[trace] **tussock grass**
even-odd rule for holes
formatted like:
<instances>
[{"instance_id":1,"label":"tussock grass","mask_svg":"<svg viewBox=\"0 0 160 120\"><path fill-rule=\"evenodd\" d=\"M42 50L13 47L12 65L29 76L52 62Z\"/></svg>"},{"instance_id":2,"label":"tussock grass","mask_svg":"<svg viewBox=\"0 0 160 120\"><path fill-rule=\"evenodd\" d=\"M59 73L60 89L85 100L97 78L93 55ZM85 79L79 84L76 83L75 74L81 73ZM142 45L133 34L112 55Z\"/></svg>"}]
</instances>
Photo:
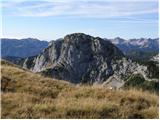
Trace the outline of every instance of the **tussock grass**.
<instances>
[{"instance_id":1,"label":"tussock grass","mask_svg":"<svg viewBox=\"0 0 160 120\"><path fill-rule=\"evenodd\" d=\"M48 78L42 77L41 75L32 73L19 68L11 64L2 64L1 68L2 70L2 74L1 78L2 86L2 108L1 117L4 118L48 118L158 118L158 97L156 94L152 94L148 92L143 91L134 89L126 90L114 91L99 87L93 86L76 86L67 82L63 81L55 80Z\"/></svg>"}]
</instances>

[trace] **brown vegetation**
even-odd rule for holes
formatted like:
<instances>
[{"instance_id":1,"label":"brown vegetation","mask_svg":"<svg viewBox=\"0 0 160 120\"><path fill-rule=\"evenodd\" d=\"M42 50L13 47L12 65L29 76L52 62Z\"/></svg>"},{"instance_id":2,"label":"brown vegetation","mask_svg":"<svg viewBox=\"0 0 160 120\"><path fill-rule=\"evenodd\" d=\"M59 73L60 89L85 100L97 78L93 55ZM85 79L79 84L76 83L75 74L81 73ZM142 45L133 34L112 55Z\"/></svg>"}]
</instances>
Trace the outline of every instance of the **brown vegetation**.
<instances>
[{"instance_id":1,"label":"brown vegetation","mask_svg":"<svg viewBox=\"0 0 160 120\"><path fill-rule=\"evenodd\" d=\"M2 84L1 88L2 92L2 106L1 117L4 118L158 118L158 97L156 94L152 94L148 92L138 91L134 89L125 91L123 90L115 91L109 90L105 88L90 86L76 86L65 81L53 80L49 78L45 78L41 76L19 68L9 63L8 64L3 61L1 66L2 72L1 80Z\"/></svg>"}]
</instances>

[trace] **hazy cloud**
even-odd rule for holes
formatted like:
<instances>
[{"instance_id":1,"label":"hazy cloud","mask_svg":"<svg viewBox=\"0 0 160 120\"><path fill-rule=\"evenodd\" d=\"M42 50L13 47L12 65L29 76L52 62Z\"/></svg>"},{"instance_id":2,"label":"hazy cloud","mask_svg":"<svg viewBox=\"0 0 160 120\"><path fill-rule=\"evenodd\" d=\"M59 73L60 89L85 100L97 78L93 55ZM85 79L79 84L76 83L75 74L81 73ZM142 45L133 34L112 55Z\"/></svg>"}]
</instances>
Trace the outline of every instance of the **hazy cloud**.
<instances>
[{"instance_id":1,"label":"hazy cloud","mask_svg":"<svg viewBox=\"0 0 160 120\"><path fill-rule=\"evenodd\" d=\"M158 15L158 0L78 0L46 0L40 1L34 0L30 1L22 0L18 0L12 1L12 2L8 0L9 1L2 1L2 9L3 15L25 16L39 17L52 16L58 16L77 17L85 17L102 18L106 18L124 16L129 16L146 14L157 13Z\"/></svg>"}]
</instances>

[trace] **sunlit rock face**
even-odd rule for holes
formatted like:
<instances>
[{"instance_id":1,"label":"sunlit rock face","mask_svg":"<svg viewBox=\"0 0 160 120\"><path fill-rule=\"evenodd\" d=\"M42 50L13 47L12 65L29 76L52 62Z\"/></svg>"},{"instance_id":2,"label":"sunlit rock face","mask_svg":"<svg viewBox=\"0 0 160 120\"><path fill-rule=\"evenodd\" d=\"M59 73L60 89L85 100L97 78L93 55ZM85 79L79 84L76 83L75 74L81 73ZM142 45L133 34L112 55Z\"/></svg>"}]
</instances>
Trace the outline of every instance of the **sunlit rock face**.
<instances>
[{"instance_id":1,"label":"sunlit rock face","mask_svg":"<svg viewBox=\"0 0 160 120\"><path fill-rule=\"evenodd\" d=\"M123 53L115 46L110 42L102 39L98 37L94 37L80 33L74 33L76 34L71 34L66 36L62 39L55 41L50 42L48 48L44 49L42 53L33 58L27 58L24 63L22 67L27 68L35 72L40 72L51 77L66 80L75 83L85 82L89 83L98 82L100 83L104 81L110 76L114 74L114 72L111 64L112 60L121 59L124 57Z\"/></svg>"},{"instance_id":2,"label":"sunlit rock face","mask_svg":"<svg viewBox=\"0 0 160 120\"><path fill-rule=\"evenodd\" d=\"M134 74L141 74L146 80L150 80L148 77L148 71L147 66L138 63L126 58L125 57L121 51L114 45L109 41L105 40L104 40L98 37L94 37L81 33L75 33L66 36L62 39L50 42L48 47L41 52L41 53L34 57L26 58L23 64L23 68L26 68L34 72L38 72L45 76L68 81L73 83L106 84L110 83L113 87L117 86L119 88L123 85L126 79L127 79ZM108 79L111 82L107 82ZM112 80L113 77L113 82Z\"/></svg>"}]
</instances>

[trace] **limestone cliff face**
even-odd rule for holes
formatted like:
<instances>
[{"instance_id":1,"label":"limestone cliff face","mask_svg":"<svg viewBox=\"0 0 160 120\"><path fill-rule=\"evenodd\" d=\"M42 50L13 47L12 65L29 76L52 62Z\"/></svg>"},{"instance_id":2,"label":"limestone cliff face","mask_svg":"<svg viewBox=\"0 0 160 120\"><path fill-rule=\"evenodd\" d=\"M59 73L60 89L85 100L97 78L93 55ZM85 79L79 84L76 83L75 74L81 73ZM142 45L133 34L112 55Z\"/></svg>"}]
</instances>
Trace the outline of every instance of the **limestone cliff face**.
<instances>
[{"instance_id":1,"label":"limestone cliff face","mask_svg":"<svg viewBox=\"0 0 160 120\"><path fill-rule=\"evenodd\" d=\"M120 59L122 60L115 60L112 62L112 66L114 73L114 75L121 79L125 80L125 79L134 74L141 74L147 81L148 77L147 79L147 73L148 71L147 66L143 65L138 64L140 63L133 62L132 60L125 58Z\"/></svg>"},{"instance_id":2,"label":"limestone cliff face","mask_svg":"<svg viewBox=\"0 0 160 120\"><path fill-rule=\"evenodd\" d=\"M110 42L102 39L98 37L94 37L80 33L74 33L76 34L71 34L66 36L62 39L55 41L50 42L48 48L44 49L42 53L34 57L26 59L23 65L23 67L31 70L35 72L40 72L43 74L54 78L66 80L75 83L92 83L96 82L100 83L106 80L112 75L114 74L114 71L112 65L112 61L122 59L124 56L122 52L115 46Z\"/></svg>"},{"instance_id":3,"label":"limestone cliff face","mask_svg":"<svg viewBox=\"0 0 160 120\"><path fill-rule=\"evenodd\" d=\"M122 87L125 82L126 81L135 74L141 74L146 80L153 81L158 81L158 76L157 78L158 73L154 69L158 67L151 63L144 64L140 64L129 59L127 59L119 49L109 41L104 40L98 37L94 37L80 33L71 34L66 36L62 39L50 42L48 47L45 49L38 55L34 57L30 57L25 60L23 64L23 68L26 68L34 72L38 72L46 76L59 79L65 80L74 83L84 83L95 84L99 83L105 86L112 85L110 86L118 88Z\"/></svg>"}]
</instances>

